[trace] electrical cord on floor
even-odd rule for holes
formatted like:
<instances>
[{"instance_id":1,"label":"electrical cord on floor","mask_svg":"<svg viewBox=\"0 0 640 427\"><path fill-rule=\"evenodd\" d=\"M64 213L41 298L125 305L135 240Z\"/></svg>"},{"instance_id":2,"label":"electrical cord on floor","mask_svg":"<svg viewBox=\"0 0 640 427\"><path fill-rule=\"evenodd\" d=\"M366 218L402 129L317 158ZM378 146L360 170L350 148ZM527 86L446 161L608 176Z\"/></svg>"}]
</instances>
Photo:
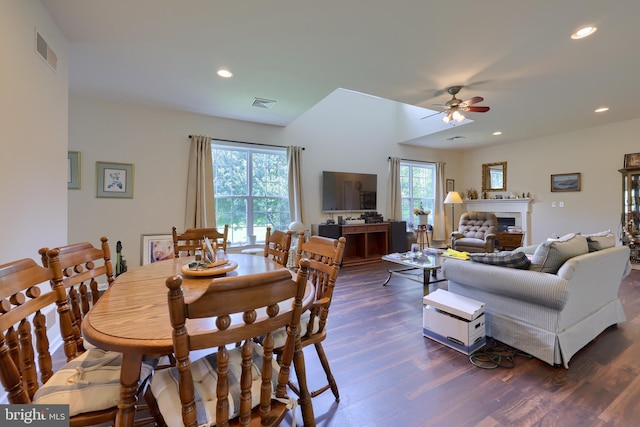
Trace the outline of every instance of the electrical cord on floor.
<instances>
[{"instance_id":1,"label":"electrical cord on floor","mask_svg":"<svg viewBox=\"0 0 640 427\"><path fill-rule=\"evenodd\" d=\"M532 358L532 356L491 339L487 339L487 344L480 349L469 355L470 363L477 367L484 369L495 369L499 367L507 368L511 368L515 367L515 356L518 355L528 358Z\"/></svg>"}]
</instances>

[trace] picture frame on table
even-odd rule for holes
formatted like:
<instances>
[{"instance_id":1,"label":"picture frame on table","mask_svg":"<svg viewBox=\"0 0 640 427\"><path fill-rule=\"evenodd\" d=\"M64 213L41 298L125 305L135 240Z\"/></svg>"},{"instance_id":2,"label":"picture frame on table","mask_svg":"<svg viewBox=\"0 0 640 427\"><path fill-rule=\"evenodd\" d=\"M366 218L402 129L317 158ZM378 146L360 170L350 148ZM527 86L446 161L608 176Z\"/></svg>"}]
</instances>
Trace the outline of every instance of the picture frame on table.
<instances>
[{"instance_id":1,"label":"picture frame on table","mask_svg":"<svg viewBox=\"0 0 640 427\"><path fill-rule=\"evenodd\" d=\"M581 191L581 173L567 173L563 174L551 174L551 192L568 192Z\"/></svg>"},{"instance_id":2,"label":"picture frame on table","mask_svg":"<svg viewBox=\"0 0 640 427\"><path fill-rule=\"evenodd\" d=\"M97 176L97 192L96 197L101 198L133 198L134 172L134 165L125 163L101 162L96 162Z\"/></svg>"},{"instance_id":3,"label":"picture frame on table","mask_svg":"<svg viewBox=\"0 0 640 427\"><path fill-rule=\"evenodd\" d=\"M453 179L446 179L446 191L447 193L453 191L455 191L455 180Z\"/></svg>"},{"instance_id":4,"label":"picture frame on table","mask_svg":"<svg viewBox=\"0 0 640 427\"><path fill-rule=\"evenodd\" d=\"M141 265L144 265L160 261L174 258L173 239L172 234L158 233L152 234L141 234Z\"/></svg>"},{"instance_id":5,"label":"picture frame on table","mask_svg":"<svg viewBox=\"0 0 640 427\"><path fill-rule=\"evenodd\" d=\"M625 154L624 159L624 169L640 169L640 153L634 153L630 154Z\"/></svg>"},{"instance_id":6,"label":"picture frame on table","mask_svg":"<svg viewBox=\"0 0 640 427\"><path fill-rule=\"evenodd\" d=\"M81 162L81 153L77 151L68 151L68 172L67 177L68 185L68 189L81 189L81 184L80 178L81 176L80 172Z\"/></svg>"}]
</instances>

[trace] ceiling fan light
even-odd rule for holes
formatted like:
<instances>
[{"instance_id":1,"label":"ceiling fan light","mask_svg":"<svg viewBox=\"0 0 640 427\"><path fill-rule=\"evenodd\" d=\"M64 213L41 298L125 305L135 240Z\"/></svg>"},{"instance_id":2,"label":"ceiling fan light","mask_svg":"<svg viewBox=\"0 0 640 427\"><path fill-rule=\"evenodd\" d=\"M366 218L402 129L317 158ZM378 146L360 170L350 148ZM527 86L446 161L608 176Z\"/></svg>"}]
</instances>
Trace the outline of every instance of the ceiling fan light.
<instances>
[{"instance_id":1,"label":"ceiling fan light","mask_svg":"<svg viewBox=\"0 0 640 427\"><path fill-rule=\"evenodd\" d=\"M452 115L452 118L458 122L460 123L465 120L465 116L458 111L454 111Z\"/></svg>"},{"instance_id":2,"label":"ceiling fan light","mask_svg":"<svg viewBox=\"0 0 640 427\"><path fill-rule=\"evenodd\" d=\"M450 114L450 113L446 115L442 118L442 121L447 124L449 123L451 119Z\"/></svg>"}]
</instances>

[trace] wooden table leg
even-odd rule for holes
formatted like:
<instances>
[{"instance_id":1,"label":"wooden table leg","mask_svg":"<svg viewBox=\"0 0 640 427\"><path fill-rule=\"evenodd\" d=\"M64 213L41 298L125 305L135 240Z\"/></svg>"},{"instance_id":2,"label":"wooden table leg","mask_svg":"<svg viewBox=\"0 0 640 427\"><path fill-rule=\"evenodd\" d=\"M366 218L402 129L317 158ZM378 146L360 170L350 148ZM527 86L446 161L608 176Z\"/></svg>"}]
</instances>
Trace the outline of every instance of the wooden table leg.
<instances>
[{"instance_id":1,"label":"wooden table leg","mask_svg":"<svg viewBox=\"0 0 640 427\"><path fill-rule=\"evenodd\" d=\"M118 404L118 411L116 416L115 425L119 427L129 427L134 425L137 400L137 392L143 354L136 354L124 353L123 356L120 380L121 384L120 397Z\"/></svg>"},{"instance_id":2,"label":"wooden table leg","mask_svg":"<svg viewBox=\"0 0 640 427\"><path fill-rule=\"evenodd\" d=\"M300 393L299 402L303 418L304 427L315 427L315 418L312 405L310 391L309 393L306 377L306 370L300 336L298 335L295 341L294 360L293 360Z\"/></svg>"}]
</instances>

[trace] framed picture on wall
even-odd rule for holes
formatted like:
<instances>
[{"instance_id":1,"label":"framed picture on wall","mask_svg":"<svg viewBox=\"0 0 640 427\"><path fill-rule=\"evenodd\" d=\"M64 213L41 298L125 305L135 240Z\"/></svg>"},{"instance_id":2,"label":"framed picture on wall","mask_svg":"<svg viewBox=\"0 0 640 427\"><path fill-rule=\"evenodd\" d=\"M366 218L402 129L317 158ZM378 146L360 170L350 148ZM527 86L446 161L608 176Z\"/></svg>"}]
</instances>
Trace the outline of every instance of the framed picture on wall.
<instances>
[{"instance_id":1,"label":"framed picture on wall","mask_svg":"<svg viewBox=\"0 0 640 427\"><path fill-rule=\"evenodd\" d=\"M173 239L172 234L141 234L141 265L144 265L155 262L174 258Z\"/></svg>"},{"instance_id":2,"label":"framed picture on wall","mask_svg":"<svg viewBox=\"0 0 640 427\"><path fill-rule=\"evenodd\" d=\"M80 152L76 151L68 151L68 173L67 177L68 185L68 189L80 189L80 161L81 157Z\"/></svg>"},{"instance_id":3,"label":"framed picture on wall","mask_svg":"<svg viewBox=\"0 0 640 427\"><path fill-rule=\"evenodd\" d=\"M97 197L102 198L133 198L133 164L102 162L96 162L97 172Z\"/></svg>"},{"instance_id":4,"label":"framed picture on wall","mask_svg":"<svg viewBox=\"0 0 640 427\"><path fill-rule=\"evenodd\" d=\"M455 191L455 180L453 179L446 179L446 189L447 193L453 191Z\"/></svg>"},{"instance_id":5,"label":"framed picture on wall","mask_svg":"<svg viewBox=\"0 0 640 427\"><path fill-rule=\"evenodd\" d=\"M551 175L551 192L564 192L581 191L581 173L568 173L564 174L559 174Z\"/></svg>"}]
</instances>

